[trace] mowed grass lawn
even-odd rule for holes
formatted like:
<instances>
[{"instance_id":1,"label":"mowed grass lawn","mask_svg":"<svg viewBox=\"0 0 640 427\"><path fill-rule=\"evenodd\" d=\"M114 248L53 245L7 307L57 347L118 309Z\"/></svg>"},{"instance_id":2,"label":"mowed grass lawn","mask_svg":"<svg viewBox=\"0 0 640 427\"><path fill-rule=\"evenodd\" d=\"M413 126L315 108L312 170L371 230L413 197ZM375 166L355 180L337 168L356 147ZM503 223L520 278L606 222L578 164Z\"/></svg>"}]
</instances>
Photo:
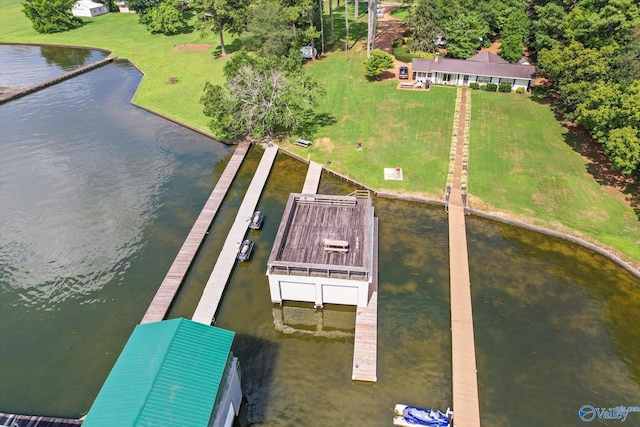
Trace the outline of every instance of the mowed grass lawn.
<instances>
[{"instance_id":1,"label":"mowed grass lawn","mask_svg":"<svg viewBox=\"0 0 640 427\"><path fill-rule=\"evenodd\" d=\"M134 14L111 13L94 18L85 19L86 25L72 31L53 34L40 34L33 30L31 23L23 14L21 4L13 0L0 0L0 41L5 42L56 44L102 48L113 51L114 56L127 59L137 66L145 75L133 101L145 107L206 131L208 120L202 112L202 107L199 101L206 81L217 83L223 83L222 69L226 60L215 57L214 53L219 47L218 37L213 32L204 40L195 32L170 36L150 34L143 25L138 24L138 16ZM199 52L172 50L175 44L212 44L208 50ZM168 84L168 77L178 77L178 84ZM226 41L231 42L231 38L227 36Z\"/></svg>"},{"instance_id":2,"label":"mowed grass lawn","mask_svg":"<svg viewBox=\"0 0 640 427\"><path fill-rule=\"evenodd\" d=\"M622 252L626 258L640 260L640 222L632 208L624 202L622 193L612 188L600 185L587 170L588 162L571 148L571 139L577 138L558 122L550 108L522 95L474 91L472 95L472 117L470 137L469 189L471 196L471 205L486 210L497 209L546 227L566 232L594 241L599 241Z\"/></svg>"},{"instance_id":3,"label":"mowed grass lawn","mask_svg":"<svg viewBox=\"0 0 640 427\"><path fill-rule=\"evenodd\" d=\"M313 145L305 149L288 143L285 147L305 158L310 155L312 160L325 164L330 160L328 167L376 189L442 198L446 181L452 124L456 92L454 88L434 87L429 91L396 89L397 79L370 82L364 78L365 51L352 51L347 61L343 52L334 52L309 67L309 71L325 84L328 95L321 101L318 112L335 118L335 123L318 128L312 135L302 135L313 140ZM395 168L398 164L403 170L403 181L384 180L384 168ZM363 145L359 151L355 146L359 140Z\"/></svg>"}]
</instances>

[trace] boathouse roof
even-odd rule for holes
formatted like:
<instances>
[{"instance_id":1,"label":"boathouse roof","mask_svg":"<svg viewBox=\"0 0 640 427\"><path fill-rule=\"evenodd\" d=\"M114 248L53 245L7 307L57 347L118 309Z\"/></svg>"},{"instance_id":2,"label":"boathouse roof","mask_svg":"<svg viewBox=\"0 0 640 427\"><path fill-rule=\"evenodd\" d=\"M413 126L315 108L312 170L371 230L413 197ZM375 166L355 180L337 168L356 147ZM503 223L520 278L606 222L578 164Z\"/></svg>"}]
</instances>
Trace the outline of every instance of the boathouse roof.
<instances>
[{"instance_id":1,"label":"boathouse roof","mask_svg":"<svg viewBox=\"0 0 640 427\"><path fill-rule=\"evenodd\" d=\"M83 424L85 427L110 425L117 426L154 425L163 426L209 426L218 391L230 357L230 349L235 333L230 331L181 318L140 325L136 327L94 402Z\"/></svg>"},{"instance_id":2,"label":"boathouse roof","mask_svg":"<svg viewBox=\"0 0 640 427\"><path fill-rule=\"evenodd\" d=\"M352 196L313 195L295 193L290 195L281 222L268 262L269 274L298 274L316 276L344 277L367 281L371 272L373 227L373 207L370 198L359 198ZM343 243L343 247L328 251L328 245Z\"/></svg>"}]
</instances>

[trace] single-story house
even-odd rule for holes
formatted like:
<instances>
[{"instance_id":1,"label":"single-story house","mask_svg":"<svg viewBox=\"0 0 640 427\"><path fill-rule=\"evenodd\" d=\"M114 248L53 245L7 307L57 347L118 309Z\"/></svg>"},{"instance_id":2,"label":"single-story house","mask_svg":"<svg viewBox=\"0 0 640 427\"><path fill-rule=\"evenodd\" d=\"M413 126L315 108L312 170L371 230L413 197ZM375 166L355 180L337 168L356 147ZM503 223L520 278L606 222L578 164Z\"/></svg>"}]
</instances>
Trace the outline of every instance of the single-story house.
<instances>
[{"instance_id":1,"label":"single-story house","mask_svg":"<svg viewBox=\"0 0 640 427\"><path fill-rule=\"evenodd\" d=\"M488 52L483 52L465 60L460 59L442 58L438 55L433 59L414 58L412 62L413 81L429 81L434 84L441 84L459 86L467 86L471 83L476 82L483 85L490 83L499 84L510 84L513 90L521 87L529 92L532 82L535 78L535 67L524 61L512 65L498 55Z\"/></svg>"},{"instance_id":2,"label":"single-story house","mask_svg":"<svg viewBox=\"0 0 640 427\"><path fill-rule=\"evenodd\" d=\"M83 423L85 427L123 426L204 427L231 427L240 408L242 397L239 363L231 351L234 332L182 318L137 325L98 394Z\"/></svg>"},{"instance_id":3,"label":"single-story house","mask_svg":"<svg viewBox=\"0 0 640 427\"><path fill-rule=\"evenodd\" d=\"M74 16L89 17L93 17L108 13L109 9L107 5L99 3L94 2L90 0L78 0L73 4L72 9L72 13Z\"/></svg>"}]
</instances>

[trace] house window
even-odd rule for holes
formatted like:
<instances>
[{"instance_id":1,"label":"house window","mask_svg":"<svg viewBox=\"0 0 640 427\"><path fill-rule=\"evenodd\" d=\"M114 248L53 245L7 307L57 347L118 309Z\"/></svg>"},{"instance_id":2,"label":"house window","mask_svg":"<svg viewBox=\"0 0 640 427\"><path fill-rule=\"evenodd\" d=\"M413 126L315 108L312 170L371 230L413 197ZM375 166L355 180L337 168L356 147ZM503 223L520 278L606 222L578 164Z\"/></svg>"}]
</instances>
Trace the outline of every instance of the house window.
<instances>
[{"instance_id":1,"label":"house window","mask_svg":"<svg viewBox=\"0 0 640 427\"><path fill-rule=\"evenodd\" d=\"M480 84L487 84L491 82L491 77L483 76L478 76L477 78L477 82Z\"/></svg>"},{"instance_id":2,"label":"house window","mask_svg":"<svg viewBox=\"0 0 640 427\"><path fill-rule=\"evenodd\" d=\"M515 81L515 79L503 78L501 78L499 84L508 84L512 86L514 85Z\"/></svg>"},{"instance_id":3,"label":"house window","mask_svg":"<svg viewBox=\"0 0 640 427\"><path fill-rule=\"evenodd\" d=\"M452 75L450 74L443 74L442 77L442 81L446 83L451 81Z\"/></svg>"}]
</instances>

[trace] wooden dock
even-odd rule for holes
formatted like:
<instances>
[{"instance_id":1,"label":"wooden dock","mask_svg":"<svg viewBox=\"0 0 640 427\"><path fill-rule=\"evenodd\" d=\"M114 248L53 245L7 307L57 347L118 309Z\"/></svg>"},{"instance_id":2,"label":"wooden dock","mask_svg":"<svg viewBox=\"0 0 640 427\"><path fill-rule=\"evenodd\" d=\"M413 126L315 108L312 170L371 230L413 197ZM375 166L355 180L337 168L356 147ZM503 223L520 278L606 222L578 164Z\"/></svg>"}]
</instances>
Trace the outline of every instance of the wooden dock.
<instances>
[{"instance_id":1,"label":"wooden dock","mask_svg":"<svg viewBox=\"0 0 640 427\"><path fill-rule=\"evenodd\" d=\"M79 419L71 419L52 417L22 415L3 413L0 412L0 426L23 427L73 427L82 425L83 421Z\"/></svg>"},{"instance_id":2,"label":"wooden dock","mask_svg":"<svg viewBox=\"0 0 640 427\"><path fill-rule=\"evenodd\" d=\"M480 427L479 403L477 377L470 280L464 206L461 190L461 180L463 141L463 132L458 132L458 138L453 185L450 195L448 209L449 235L451 315L452 347L452 367L454 426L463 427ZM461 106L461 117L465 117L465 97L463 94Z\"/></svg>"},{"instance_id":3,"label":"wooden dock","mask_svg":"<svg viewBox=\"0 0 640 427\"><path fill-rule=\"evenodd\" d=\"M316 194L318 189L321 175L323 168L322 164L310 161L309 166L303 187L302 194Z\"/></svg>"},{"instance_id":4,"label":"wooden dock","mask_svg":"<svg viewBox=\"0 0 640 427\"><path fill-rule=\"evenodd\" d=\"M354 354L352 372L352 380L356 381L377 382L377 303L378 281L378 219L374 217L373 256L373 263L372 280L369 290L369 301L367 307L357 308L356 317L354 348Z\"/></svg>"},{"instance_id":5,"label":"wooden dock","mask_svg":"<svg viewBox=\"0 0 640 427\"><path fill-rule=\"evenodd\" d=\"M236 257L240 246L248 229L251 217L254 212L278 151L278 145L270 144L265 151L242 202L235 220L229 232L220 254L211 274L198 305L191 320L209 325L213 324L216 313L229 277L236 262Z\"/></svg>"},{"instance_id":6,"label":"wooden dock","mask_svg":"<svg viewBox=\"0 0 640 427\"><path fill-rule=\"evenodd\" d=\"M167 313L196 255L227 192L248 151L250 145L247 141L238 145L235 151L204 206L159 288L141 322L142 324L163 320Z\"/></svg>"}]
</instances>

